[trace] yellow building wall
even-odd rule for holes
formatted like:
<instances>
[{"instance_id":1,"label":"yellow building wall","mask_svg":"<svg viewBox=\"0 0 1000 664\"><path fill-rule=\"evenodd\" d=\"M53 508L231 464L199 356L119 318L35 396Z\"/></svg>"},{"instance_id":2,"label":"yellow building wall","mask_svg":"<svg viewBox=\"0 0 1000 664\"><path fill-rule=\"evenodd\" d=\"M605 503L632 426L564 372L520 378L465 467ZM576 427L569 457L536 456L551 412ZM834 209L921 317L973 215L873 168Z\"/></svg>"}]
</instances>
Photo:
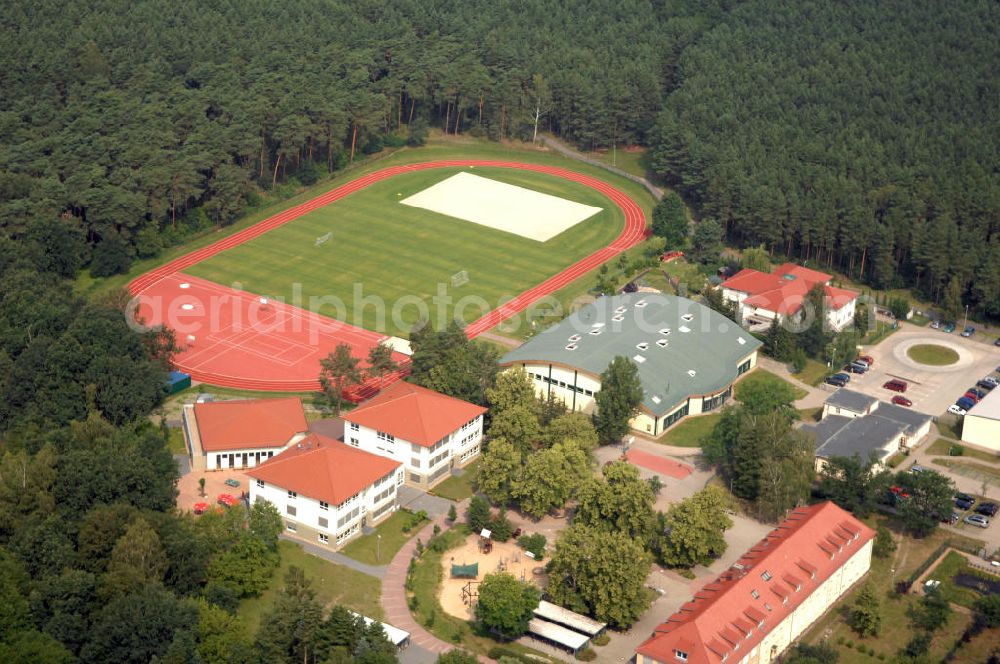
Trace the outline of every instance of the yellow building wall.
<instances>
[{"instance_id":1,"label":"yellow building wall","mask_svg":"<svg viewBox=\"0 0 1000 664\"><path fill-rule=\"evenodd\" d=\"M962 437L963 441L993 452L1000 452L1000 420L981 417L970 414L964 417L962 428Z\"/></svg>"}]
</instances>

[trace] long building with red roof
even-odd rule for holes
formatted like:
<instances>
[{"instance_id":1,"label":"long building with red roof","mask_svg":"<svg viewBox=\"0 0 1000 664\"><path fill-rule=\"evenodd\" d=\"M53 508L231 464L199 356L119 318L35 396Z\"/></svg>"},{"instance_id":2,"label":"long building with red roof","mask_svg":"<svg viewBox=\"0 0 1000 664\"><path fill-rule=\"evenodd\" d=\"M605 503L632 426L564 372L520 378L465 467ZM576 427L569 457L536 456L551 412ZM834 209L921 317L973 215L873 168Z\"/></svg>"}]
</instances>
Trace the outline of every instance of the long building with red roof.
<instances>
[{"instance_id":1,"label":"long building with red roof","mask_svg":"<svg viewBox=\"0 0 1000 664\"><path fill-rule=\"evenodd\" d=\"M185 405L182 410L182 424L188 450L194 470L215 470L247 468L256 466L279 453L304 436L308 426L300 399L296 397L283 398L202 402Z\"/></svg>"},{"instance_id":2,"label":"long building with red roof","mask_svg":"<svg viewBox=\"0 0 1000 664\"><path fill-rule=\"evenodd\" d=\"M265 501L275 505L284 520L286 531L300 538L336 549L360 534L363 526L375 524L387 517L398 507L397 487L403 483L402 464L385 457L369 453L315 433L309 433L280 454L249 470L251 502Z\"/></svg>"},{"instance_id":3,"label":"long building with red roof","mask_svg":"<svg viewBox=\"0 0 1000 664\"><path fill-rule=\"evenodd\" d=\"M846 593L870 568L874 531L832 502L794 509L787 518L719 577L706 585L655 630L636 650L636 664L765 664L773 661Z\"/></svg>"},{"instance_id":4,"label":"long building with red roof","mask_svg":"<svg viewBox=\"0 0 1000 664\"><path fill-rule=\"evenodd\" d=\"M445 479L453 467L466 465L480 454L484 408L407 382L398 382L390 386L368 401L341 416L345 422L344 442L360 449L396 460L404 465L406 483L423 488L428 488Z\"/></svg>"},{"instance_id":5,"label":"long building with red roof","mask_svg":"<svg viewBox=\"0 0 1000 664\"><path fill-rule=\"evenodd\" d=\"M854 318L858 293L831 285L832 275L786 262L770 273L745 268L722 283L720 287L724 298L736 304L740 324L752 329L769 325L776 318L780 321L799 312L810 290L817 285L822 285L824 289L827 320L832 329L838 331L851 324Z\"/></svg>"}]
</instances>

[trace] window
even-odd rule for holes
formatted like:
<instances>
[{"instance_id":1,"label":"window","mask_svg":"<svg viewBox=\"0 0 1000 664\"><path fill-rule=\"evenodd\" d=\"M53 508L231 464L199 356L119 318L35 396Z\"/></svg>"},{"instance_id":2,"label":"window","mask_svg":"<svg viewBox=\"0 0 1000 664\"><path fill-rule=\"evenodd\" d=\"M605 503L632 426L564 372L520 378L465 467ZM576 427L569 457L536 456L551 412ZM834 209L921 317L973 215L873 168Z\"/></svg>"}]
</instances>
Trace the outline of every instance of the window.
<instances>
[{"instance_id":1,"label":"window","mask_svg":"<svg viewBox=\"0 0 1000 664\"><path fill-rule=\"evenodd\" d=\"M290 505L286 505L286 512L288 515L295 516L297 515L297 511L295 506Z\"/></svg>"},{"instance_id":2,"label":"window","mask_svg":"<svg viewBox=\"0 0 1000 664\"><path fill-rule=\"evenodd\" d=\"M288 489L287 496L289 499L293 499L297 498L297 492Z\"/></svg>"},{"instance_id":3,"label":"window","mask_svg":"<svg viewBox=\"0 0 1000 664\"><path fill-rule=\"evenodd\" d=\"M329 539L328 535L322 533L318 535L318 539L320 543L327 544L329 543Z\"/></svg>"},{"instance_id":4,"label":"window","mask_svg":"<svg viewBox=\"0 0 1000 664\"><path fill-rule=\"evenodd\" d=\"M359 447L359 439L355 437L350 437L350 444L355 447Z\"/></svg>"},{"instance_id":5,"label":"window","mask_svg":"<svg viewBox=\"0 0 1000 664\"><path fill-rule=\"evenodd\" d=\"M256 479L256 486L259 488L264 488L265 484L263 480L258 479L257 481Z\"/></svg>"},{"instance_id":6,"label":"window","mask_svg":"<svg viewBox=\"0 0 1000 664\"><path fill-rule=\"evenodd\" d=\"M421 461L420 459L416 457L412 457L411 460L411 466L415 468L420 468L421 466Z\"/></svg>"},{"instance_id":7,"label":"window","mask_svg":"<svg viewBox=\"0 0 1000 664\"><path fill-rule=\"evenodd\" d=\"M327 510L329 509L329 505L328 503L323 501L319 501L319 508L322 510Z\"/></svg>"},{"instance_id":8,"label":"window","mask_svg":"<svg viewBox=\"0 0 1000 664\"><path fill-rule=\"evenodd\" d=\"M387 432L377 431L377 439L390 443L394 443L395 439L393 435L386 433Z\"/></svg>"},{"instance_id":9,"label":"window","mask_svg":"<svg viewBox=\"0 0 1000 664\"><path fill-rule=\"evenodd\" d=\"M756 589L752 589L751 592L753 599L758 599L761 597Z\"/></svg>"},{"instance_id":10,"label":"window","mask_svg":"<svg viewBox=\"0 0 1000 664\"><path fill-rule=\"evenodd\" d=\"M411 482L419 484L421 481L421 476L415 473L411 473L410 476L410 480Z\"/></svg>"},{"instance_id":11,"label":"window","mask_svg":"<svg viewBox=\"0 0 1000 664\"><path fill-rule=\"evenodd\" d=\"M355 432L359 431L359 424L354 422L350 422L350 430Z\"/></svg>"},{"instance_id":12,"label":"window","mask_svg":"<svg viewBox=\"0 0 1000 664\"><path fill-rule=\"evenodd\" d=\"M761 578L766 582L770 580L771 580L772 576L767 569L761 574Z\"/></svg>"},{"instance_id":13,"label":"window","mask_svg":"<svg viewBox=\"0 0 1000 664\"><path fill-rule=\"evenodd\" d=\"M318 525L323 528L328 528L328 522L327 518L323 517L318 517Z\"/></svg>"},{"instance_id":14,"label":"window","mask_svg":"<svg viewBox=\"0 0 1000 664\"><path fill-rule=\"evenodd\" d=\"M291 532L296 532L297 529L295 524L291 522L286 522L286 530L287 530Z\"/></svg>"},{"instance_id":15,"label":"window","mask_svg":"<svg viewBox=\"0 0 1000 664\"><path fill-rule=\"evenodd\" d=\"M684 662L686 662L688 658L688 653L683 651L678 650L674 649L674 655L677 660Z\"/></svg>"}]
</instances>

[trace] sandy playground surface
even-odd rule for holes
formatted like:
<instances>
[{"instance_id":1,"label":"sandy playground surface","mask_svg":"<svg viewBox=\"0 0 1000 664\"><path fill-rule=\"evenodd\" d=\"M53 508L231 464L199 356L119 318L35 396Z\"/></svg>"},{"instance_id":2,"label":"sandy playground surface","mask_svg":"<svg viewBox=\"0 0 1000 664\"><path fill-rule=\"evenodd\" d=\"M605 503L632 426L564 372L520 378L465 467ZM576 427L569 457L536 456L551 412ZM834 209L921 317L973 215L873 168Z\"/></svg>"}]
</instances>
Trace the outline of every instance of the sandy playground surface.
<instances>
[{"instance_id":1,"label":"sandy playground surface","mask_svg":"<svg viewBox=\"0 0 1000 664\"><path fill-rule=\"evenodd\" d=\"M519 579L532 582L540 588L544 588L546 577L544 573L538 574L533 573L536 568L544 568L544 562L537 562L526 556L524 551L512 540L505 543L494 542L491 554L484 554L479 551L479 535L475 534L469 536L463 545L447 552L442 559L443 579L439 596L440 605L448 614L467 620L473 618L473 607L463 602L462 589L472 580L463 578L451 579L451 564L461 565L479 563L477 581L482 581L485 575L497 572L502 561L507 571Z\"/></svg>"},{"instance_id":2,"label":"sandy playground surface","mask_svg":"<svg viewBox=\"0 0 1000 664\"><path fill-rule=\"evenodd\" d=\"M601 211L602 208L590 206L517 186L462 172L448 178L401 201L402 204L424 209L543 242Z\"/></svg>"}]
</instances>

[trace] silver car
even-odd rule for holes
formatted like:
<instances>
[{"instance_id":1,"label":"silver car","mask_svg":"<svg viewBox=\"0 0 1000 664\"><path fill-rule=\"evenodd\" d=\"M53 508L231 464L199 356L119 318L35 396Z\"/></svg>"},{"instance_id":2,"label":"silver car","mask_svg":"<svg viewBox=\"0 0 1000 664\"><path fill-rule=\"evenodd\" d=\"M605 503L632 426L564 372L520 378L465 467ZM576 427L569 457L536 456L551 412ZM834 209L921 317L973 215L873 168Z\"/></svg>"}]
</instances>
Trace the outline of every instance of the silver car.
<instances>
[{"instance_id":1,"label":"silver car","mask_svg":"<svg viewBox=\"0 0 1000 664\"><path fill-rule=\"evenodd\" d=\"M964 518L964 522L968 524L976 526L982 528L987 528L990 522L989 518L978 514L974 514Z\"/></svg>"}]
</instances>

